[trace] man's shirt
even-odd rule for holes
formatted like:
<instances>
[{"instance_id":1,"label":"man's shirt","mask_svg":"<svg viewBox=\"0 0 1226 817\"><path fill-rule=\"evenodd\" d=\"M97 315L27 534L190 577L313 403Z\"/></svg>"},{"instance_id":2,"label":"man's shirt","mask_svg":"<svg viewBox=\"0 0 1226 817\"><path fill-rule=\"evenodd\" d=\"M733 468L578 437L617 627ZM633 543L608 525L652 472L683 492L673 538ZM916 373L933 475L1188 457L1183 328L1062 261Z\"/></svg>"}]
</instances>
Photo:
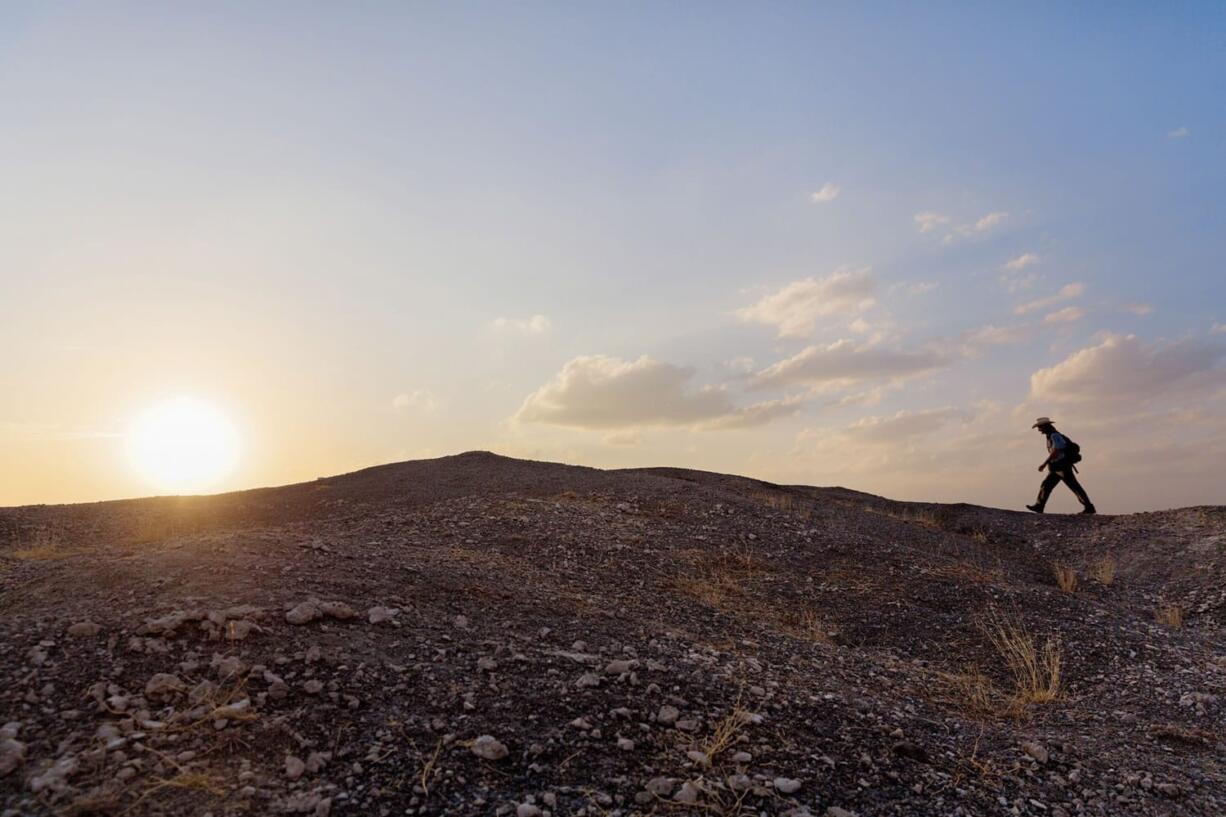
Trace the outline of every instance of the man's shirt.
<instances>
[{"instance_id":1,"label":"man's shirt","mask_svg":"<svg viewBox=\"0 0 1226 817\"><path fill-rule=\"evenodd\" d=\"M1067 440L1064 436L1054 431L1047 436L1047 447L1049 454L1055 452L1062 452L1067 446Z\"/></svg>"}]
</instances>

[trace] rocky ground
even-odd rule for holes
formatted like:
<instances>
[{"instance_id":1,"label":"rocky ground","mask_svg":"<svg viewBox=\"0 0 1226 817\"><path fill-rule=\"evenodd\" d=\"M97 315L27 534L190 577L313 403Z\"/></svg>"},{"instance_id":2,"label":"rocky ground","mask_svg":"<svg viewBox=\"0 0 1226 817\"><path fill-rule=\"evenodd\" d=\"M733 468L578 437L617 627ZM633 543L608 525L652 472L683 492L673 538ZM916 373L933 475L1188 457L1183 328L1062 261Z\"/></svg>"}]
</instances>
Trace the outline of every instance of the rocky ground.
<instances>
[{"instance_id":1,"label":"rocky ground","mask_svg":"<svg viewBox=\"0 0 1226 817\"><path fill-rule=\"evenodd\" d=\"M840 489L777 486L743 478L671 469L602 471L475 454L393 465L300 485L217 496L0 509L0 815L672 815L1218 815L1226 813L1226 767L1222 742L1226 665L1226 507L1207 507L1116 517L1036 516L976 507L901 503Z\"/></svg>"}]
</instances>

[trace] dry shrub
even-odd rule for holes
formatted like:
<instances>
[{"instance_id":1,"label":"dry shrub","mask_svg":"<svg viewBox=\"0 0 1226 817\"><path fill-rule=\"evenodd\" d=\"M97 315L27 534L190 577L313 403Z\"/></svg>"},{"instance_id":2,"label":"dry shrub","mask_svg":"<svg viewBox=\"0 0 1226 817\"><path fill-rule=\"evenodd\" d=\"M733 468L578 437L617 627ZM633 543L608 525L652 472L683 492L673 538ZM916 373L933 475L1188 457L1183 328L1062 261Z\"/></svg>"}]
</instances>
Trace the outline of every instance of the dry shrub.
<instances>
[{"instance_id":1,"label":"dry shrub","mask_svg":"<svg viewBox=\"0 0 1226 817\"><path fill-rule=\"evenodd\" d=\"M940 676L949 689L954 704L964 711L978 717L995 717L1010 710L1012 702L997 686L991 679L977 668L972 668L962 673L941 673Z\"/></svg>"},{"instance_id":2,"label":"dry shrub","mask_svg":"<svg viewBox=\"0 0 1226 817\"><path fill-rule=\"evenodd\" d=\"M978 584L986 584L999 585L1004 583L1004 573L998 568L986 568L970 562L963 562L959 561L939 566L932 571L934 575L962 582L968 582Z\"/></svg>"},{"instance_id":3,"label":"dry shrub","mask_svg":"<svg viewBox=\"0 0 1226 817\"><path fill-rule=\"evenodd\" d=\"M1061 687L1062 649L1057 639L1047 638L1040 647L1035 637L1025 630L1023 625L1014 619L1001 616L993 612L983 626L984 632L1009 671L1014 682L1014 701L1021 706L1050 703L1058 697Z\"/></svg>"},{"instance_id":4,"label":"dry shrub","mask_svg":"<svg viewBox=\"0 0 1226 817\"><path fill-rule=\"evenodd\" d=\"M1092 575L1101 585L1110 586L1113 584L1116 574L1117 565L1116 561L1113 557L1108 555L1100 558L1094 563Z\"/></svg>"},{"instance_id":5,"label":"dry shrub","mask_svg":"<svg viewBox=\"0 0 1226 817\"><path fill-rule=\"evenodd\" d=\"M741 729L752 720L750 713L742 707L739 694L730 712L716 723L711 733L699 748L712 760L724 751L736 743Z\"/></svg>"},{"instance_id":6,"label":"dry shrub","mask_svg":"<svg viewBox=\"0 0 1226 817\"><path fill-rule=\"evenodd\" d=\"M1076 590L1078 579L1076 572L1072 567L1056 561L1052 566L1053 573L1058 587L1063 591L1067 593L1072 593Z\"/></svg>"},{"instance_id":7,"label":"dry shrub","mask_svg":"<svg viewBox=\"0 0 1226 817\"><path fill-rule=\"evenodd\" d=\"M790 611L779 616L779 622L785 632L795 637L820 643L830 643L829 627L818 614L810 610L800 612Z\"/></svg>"},{"instance_id":8,"label":"dry shrub","mask_svg":"<svg viewBox=\"0 0 1226 817\"><path fill-rule=\"evenodd\" d=\"M694 557L695 566L691 573L672 580L668 585L710 606L719 607L725 605L730 599L743 596L745 592L741 582L746 578L765 570L765 564L749 548L742 547L713 552L700 550Z\"/></svg>"},{"instance_id":9,"label":"dry shrub","mask_svg":"<svg viewBox=\"0 0 1226 817\"><path fill-rule=\"evenodd\" d=\"M1161 625L1177 629L1182 627L1184 623L1184 614L1182 609L1179 605L1169 604L1167 605L1162 605L1155 609L1155 620Z\"/></svg>"},{"instance_id":10,"label":"dry shrub","mask_svg":"<svg viewBox=\"0 0 1226 817\"><path fill-rule=\"evenodd\" d=\"M46 543L11 551L7 555L18 560L44 561L62 559L77 555L80 551L63 547L57 543Z\"/></svg>"}]
</instances>

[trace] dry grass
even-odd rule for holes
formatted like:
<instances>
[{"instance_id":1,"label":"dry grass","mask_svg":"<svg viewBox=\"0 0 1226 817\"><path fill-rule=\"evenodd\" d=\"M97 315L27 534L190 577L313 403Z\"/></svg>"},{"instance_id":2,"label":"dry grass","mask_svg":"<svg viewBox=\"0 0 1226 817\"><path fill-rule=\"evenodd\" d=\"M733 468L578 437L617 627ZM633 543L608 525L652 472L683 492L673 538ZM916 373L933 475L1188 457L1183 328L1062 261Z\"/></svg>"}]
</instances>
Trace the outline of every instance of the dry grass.
<instances>
[{"instance_id":1,"label":"dry grass","mask_svg":"<svg viewBox=\"0 0 1226 817\"><path fill-rule=\"evenodd\" d=\"M995 717L1012 710L1012 701L997 686L991 679L977 668L972 668L962 673L940 673L940 678L944 681L950 692L950 701L963 711L978 717Z\"/></svg>"},{"instance_id":2,"label":"dry grass","mask_svg":"<svg viewBox=\"0 0 1226 817\"><path fill-rule=\"evenodd\" d=\"M1005 581L1003 571L999 568L988 568L969 562L960 561L938 566L932 570L933 575L961 582L967 582L978 584L1003 585Z\"/></svg>"},{"instance_id":3,"label":"dry grass","mask_svg":"<svg viewBox=\"0 0 1226 817\"><path fill-rule=\"evenodd\" d=\"M1052 563L1053 574L1057 585L1063 592L1070 593L1075 592L1078 582L1078 577L1075 570L1069 566L1059 562Z\"/></svg>"},{"instance_id":4,"label":"dry grass","mask_svg":"<svg viewBox=\"0 0 1226 817\"><path fill-rule=\"evenodd\" d=\"M1060 691L1063 654L1058 639L1046 638L1040 647L1036 639L1016 620L992 612L982 626L985 633L1012 676L1014 683L1013 698L1019 706L1050 703L1058 698Z\"/></svg>"},{"instance_id":5,"label":"dry grass","mask_svg":"<svg viewBox=\"0 0 1226 817\"><path fill-rule=\"evenodd\" d=\"M437 762L443 747L443 740L441 737L436 744L432 754L423 764L419 777L419 784L424 795L428 797L429 793L429 785L434 776L438 773Z\"/></svg>"},{"instance_id":6,"label":"dry grass","mask_svg":"<svg viewBox=\"0 0 1226 817\"><path fill-rule=\"evenodd\" d=\"M808 610L799 612L792 611L786 612L778 617L779 624L786 633L798 638L819 643L830 643L830 626L814 611Z\"/></svg>"},{"instance_id":7,"label":"dry grass","mask_svg":"<svg viewBox=\"0 0 1226 817\"><path fill-rule=\"evenodd\" d=\"M1110 555L1102 557L1095 562L1092 569L1092 576L1101 584L1105 586L1111 586L1115 580L1117 567L1116 560Z\"/></svg>"},{"instance_id":8,"label":"dry grass","mask_svg":"<svg viewBox=\"0 0 1226 817\"><path fill-rule=\"evenodd\" d=\"M21 560L40 561L45 561L63 559L79 554L81 550L64 547L58 543L46 543L11 551L6 554L12 558Z\"/></svg>"},{"instance_id":9,"label":"dry grass","mask_svg":"<svg viewBox=\"0 0 1226 817\"><path fill-rule=\"evenodd\" d=\"M1180 605L1168 604L1162 605L1155 609L1155 620L1161 625L1176 629L1181 628L1184 623L1184 613Z\"/></svg>"},{"instance_id":10,"label":"dry grass","mask_svg":"<svg viewBox=\"0 0 1226 817\"><path fill-rule=\"evenodd\" d=\"M713 607L724 607L732 600L745 596L745 591L742 582L749 577L764 571L767 566L748 548L744 546L717 551L697 551L692 553L694 564L692 572L672 580L665 585Z\"/></svg>"},{"instance_id":11,"label":"dry grass","mask_svg":"<svg viewBox=\"0 0 1226 817\"><path fill-rule=\"evenodd\" d=\"M713 761L722 753L737 742L741 729L750 722L750 713L742 707L739 694L733 706L728 714L716 723L711 733L699 748Z\"/></svg>"}]
</instances>

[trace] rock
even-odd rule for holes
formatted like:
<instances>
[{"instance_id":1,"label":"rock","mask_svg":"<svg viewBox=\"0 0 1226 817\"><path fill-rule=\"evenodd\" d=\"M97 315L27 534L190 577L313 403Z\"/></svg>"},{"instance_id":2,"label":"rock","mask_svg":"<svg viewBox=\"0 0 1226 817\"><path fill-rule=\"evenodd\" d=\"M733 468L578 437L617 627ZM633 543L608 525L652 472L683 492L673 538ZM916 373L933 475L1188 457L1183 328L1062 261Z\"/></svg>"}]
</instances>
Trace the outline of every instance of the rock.
<instances>
[{"instance_id":1,"label":"rock","mask_svg":"<svg viewBox=\"0 0 1226 817\"><path fill-rule=\"evenodd\" d=\"M232 641L238 641L243 640L253 631L260 631L260 628L253 622L245 620L235 620L226 622L225 639Z\"/></svg>"},{"instance_id":2,"label":"rock","mask_svg":"<svg viewBox=\"0 0 1226 817\"><path fill-rule=\"evenodd\" d=\"M693 805L697 803L701 792L697 785L690 781L686 781L676 792L673 796L673 800L679 803L687 805Z\"/></svg>"},{"instance_id":3,"label":"rock","mask_svg":"<svg viewBox=\"0 0 1226 817\"><path fill-rule=\"evenodd\" d=\"M774 789L783 794L793 794L801 788L801 782L796 779L777 777L773 780Z\"/></svg>"},{"instance_id":4,"label":"rock","mask_svg":"<svg viewBox=\"0 0 1226 817\"><path fill-rule=\"evenodd\" d=\"M711 760L707 753L700 750L688 750L686 753L687 758L699 766L705 768L711 765Z\"/></svg>"},{"instance_id":5,"label":"rock","mask_svg":"<svg viewBox=\"0 0 1226 817\"><path fill-rule=\"evenodd\" d=\"M636 668L639 663L635 660L628 660L623 659L610 661L606 666L604 670L605 674L620 675L629 672Z\"/></svg>"},{"instance_id":6,"label":"rock","mask_svg":"<svg viewBox=\"0 0 1226 817\"><path fill-rule=\"evenodd\" d=\"M746 791L752 787L752 781L748 776L742 773L737 773L727 777L725 781L729 789L735 792Z\"/></svg>"},{"instance_id":7,"label":"rock","mask_svg":"<svg viewBox=\"0 0 1226 817\"><path fill-rule=\"evenodd\" d=\"M467 629L469 626L469 621L467 617L463 615L456 615L453 620L453 625L459 629Z\"/></svg>"},{"instance_id":8,"label":"rock","mask_svg":"<svg viewBox=\"0 0 1226 817\"><path fill-rule=\"evenodd\" d=\"M0 741L0 777L6 776L23 763L26 756L26 745L12 737L2 737Z\"/></svg>"},{"instance_id":9,"label":"rock","mask_svg":"<svg viewBox=\"0 0 1226 817\"><path fill-rule=\"evenodd\" d=\"M892 749L895 754L921 763L929 763L929 758L926 752L922 747L915 743L910 741L901 741L894 744Z\"/></svg>"},{"instance_id":10,"label":"rock","mask_svg":"<svg viewBox=\"0 0 1226 817\"><path fill-rule=\"evenodd\" d=\"M97 635L101 630L101 626L95 623L88 621L84 621L71 624L66 631L67 635L74 637L89 637Z\"/></svg>"},{"instance_id":11,"label":"rock","mask_svg":"<svg viewBox=\"0 0 1226 817\"><path fill-rule=\"evenodd\" d=\"M288 612L286 614L285 618L288 623L295 625L303 625L320 618L323 614L319 605L311 601L307 601L298 604Z\"/></svg>"},{"instance_id":12,"label":"rock","mask_svg":"<svg viewBox=\"0 0 1226 817\"><path fill-rule=\"evenodd\" d=\"M483 656L478 659L477 666L479 671L492 672L497 669L498 665L494 659L487 656Z\"/></svg>"},{"instance_id":13,"label":"rock","mask_svg":"<svg viewBox=\"0 0 1226 817\"><path fill-rule=\"evenodd\" d=\"M145 687L145 696L153 698L171 695L186 690L186 684L175 675L166 673L157 673L148 680Z\"/></svg>"},{"instance_id":14,"label":"rock","mask_svg":"<svg viewBox=\"0 0 1226 817\"><path fill-rule=\"evenodd\" d=\"M575 686L580 689L587 688L592 688L599 687L601 682L600 676L594 673L585 673L575 682Z\"/></svg>"},{"instance_id":15,"label":"rock","mask_svg":"<svg viewBox=\"0 0 1226 817\"><path fill-rule=\"evenodd\" d=\"M212 681L205 679L196 684L188 693L188 699L190 703L197 705L214 697L217 693L219 689L218 685Z\"/></svg>"},{"instance_id":16,"label":"rock","mask_svg":"<svg viewBox=\"0 0 1226 817\"><path fill-rule=\"evenodd\" d=\"M243 661L237 656L224 656L215 653L212 658L211 665L217 672L217 675L224 680L239 676L245 671L246 667Z\"/></svg>"},{"instance_id":17,"label":"rock","mask_svg":"<svg viewBox=\"0 0 1226 817\"><path fill-rule=\"evenodd\" d=\"M733 763L742 764L748 764L752 762L752 756L749 752L739 751L730 756Z\"/></svg>"},{"instance_id":18,"label":"rock","mask_svg":"<svg viewBox=\"0 0 1226 817\"><path fill-rule=\"evenodd\" d=\"M306 769L306 763L301 759L292 755L285 758L285 773L287 778L292 781L298 780L304 773Z\"/></svg>"},{"instance_id":19,"label":"rock","mask_svg":"<svg viewBox=\"0 0 1226 817\"><path fill-rule=\"evenodd\" d=\"M630 751L634 749L636 744L633 740L622 737L617 738L617 744L618 748L624 751Z\"/></svg>"},{"instance_id":20,"label":"rock","mask_svg":"<svg viewBox=\"0 0 1226 817\"><path fill-rule=\"evenodd\" d=\"M216 720L223 719L241 719L249 713L251 706L250 698L245 698L234 703L218 707L209 713L209 717Z\"/></svg>"},{"instance_id":21,"label":"rock","mask_svg":"<svg viewBox=\"0 0 1226 817\"><path fill-rule=\"evenodd\" d=\"M542 810L534 804L526 803L520 803L516 809L516 817L541 817L542 813Z\"/></svg>"},{"instance_id":22,"label":"rock","mask_svg":"<svg viewBox=\"0 0 1226 817\"><path fill-rule=\"evenodd\" d=\"M324 689L324 684L317 679L309 679L303 683L303 690L308 694L315 695L320 693Z\"/></svg>"},{"instance_id":23,"label":"rock","mask_svg":"<svg viewBox=\"0 0 1226 817\"><path fill-rule=\"evenodd\" d=\"M1046 764L1049 759L1049 754L1047 749L1042 745L1037 742L1026 741L1021 743L1022 750L1040 764Z\"/></svg>"},{"instance_id":24,"label":"rock","mask_svg":"<svg viewBox=\"0 0 1226 817\"><path fill-rule=\"evenodd\" d=\"M351 606L344 602L335 601L333 602L324 602L320 603L319 608L322 614L338 620L348 620L356 617L357 613Z\"/></svg>"},{"instance_id":25,"label":"rock","mask_svg":"<svg viewBox=\"0 0 1226 817\"><path fill-rule=\"evenodd\" d=\"M505 758L508 754L508 748L491 735L481 735L472 744L470 748L473 754L484 759L493 761Z\"/></svg>"},{"instance_id":26,"label":"rock","mask_svg":"<svg viewBox=\"0 0 1226 817\"><path fill-rule=\"evenodd\" d=\"M680 716L679 710L675 707L666 704L660 707L656 717L657 722L667 725L675 724Z\"/></svg>"},{"instance_id":27,"label":"rock","mask_svg":"<svg viewBox=\"0 0 1226 817\"><path fill-rule=\"evenodd\" d=\"M311 752L306 761L306 769L313 774L317 773L330 761L332 756L330 752Z\"/></svg>"},{"instance_id":28,"label":"rock","mask_svg":"<svg viewBox=\"0 0 1226 817\"><path fill-rule=\"evenodd\" d=\"M45 791L55 794L65 791L68 787L68 779L78 771L79 764L73 755L65 755L57 759L53 765L41 774L30 779L28 784L31 791L37 794Z\"/></svg>"},{"instance_id":29,"label":"rock","mask_svg":"<svg viewBox=\"0 0 1226 817\"><path fill-rule=\"evenodd\" d=\"M400 611L395 608L389 608L381 606L374 606L369 609L367 613L368 622L371 624L377 624L392 620Z\"/></svg>"},{"instance_id":30,"label":"rock","mask_svg":"<svg viewBox=\"0 0 1226 817\"><path fill-rule=\"evenodd\" d=\"M825 813L825 817L857 817L856 813L836 806L829 806Z\"/></svg>"},{"instance_id":31,"label":"rock","mask_svg":"<svg viewBox=\"0 0 1226 817\"><path fill-rule=\"evenodd\" d=\"M650 779L645 786L645 790L654 795L661 797L667 797L672 794L675 786L675 781L670 778L657 776Z\"/></svg>"}]
</instances>

